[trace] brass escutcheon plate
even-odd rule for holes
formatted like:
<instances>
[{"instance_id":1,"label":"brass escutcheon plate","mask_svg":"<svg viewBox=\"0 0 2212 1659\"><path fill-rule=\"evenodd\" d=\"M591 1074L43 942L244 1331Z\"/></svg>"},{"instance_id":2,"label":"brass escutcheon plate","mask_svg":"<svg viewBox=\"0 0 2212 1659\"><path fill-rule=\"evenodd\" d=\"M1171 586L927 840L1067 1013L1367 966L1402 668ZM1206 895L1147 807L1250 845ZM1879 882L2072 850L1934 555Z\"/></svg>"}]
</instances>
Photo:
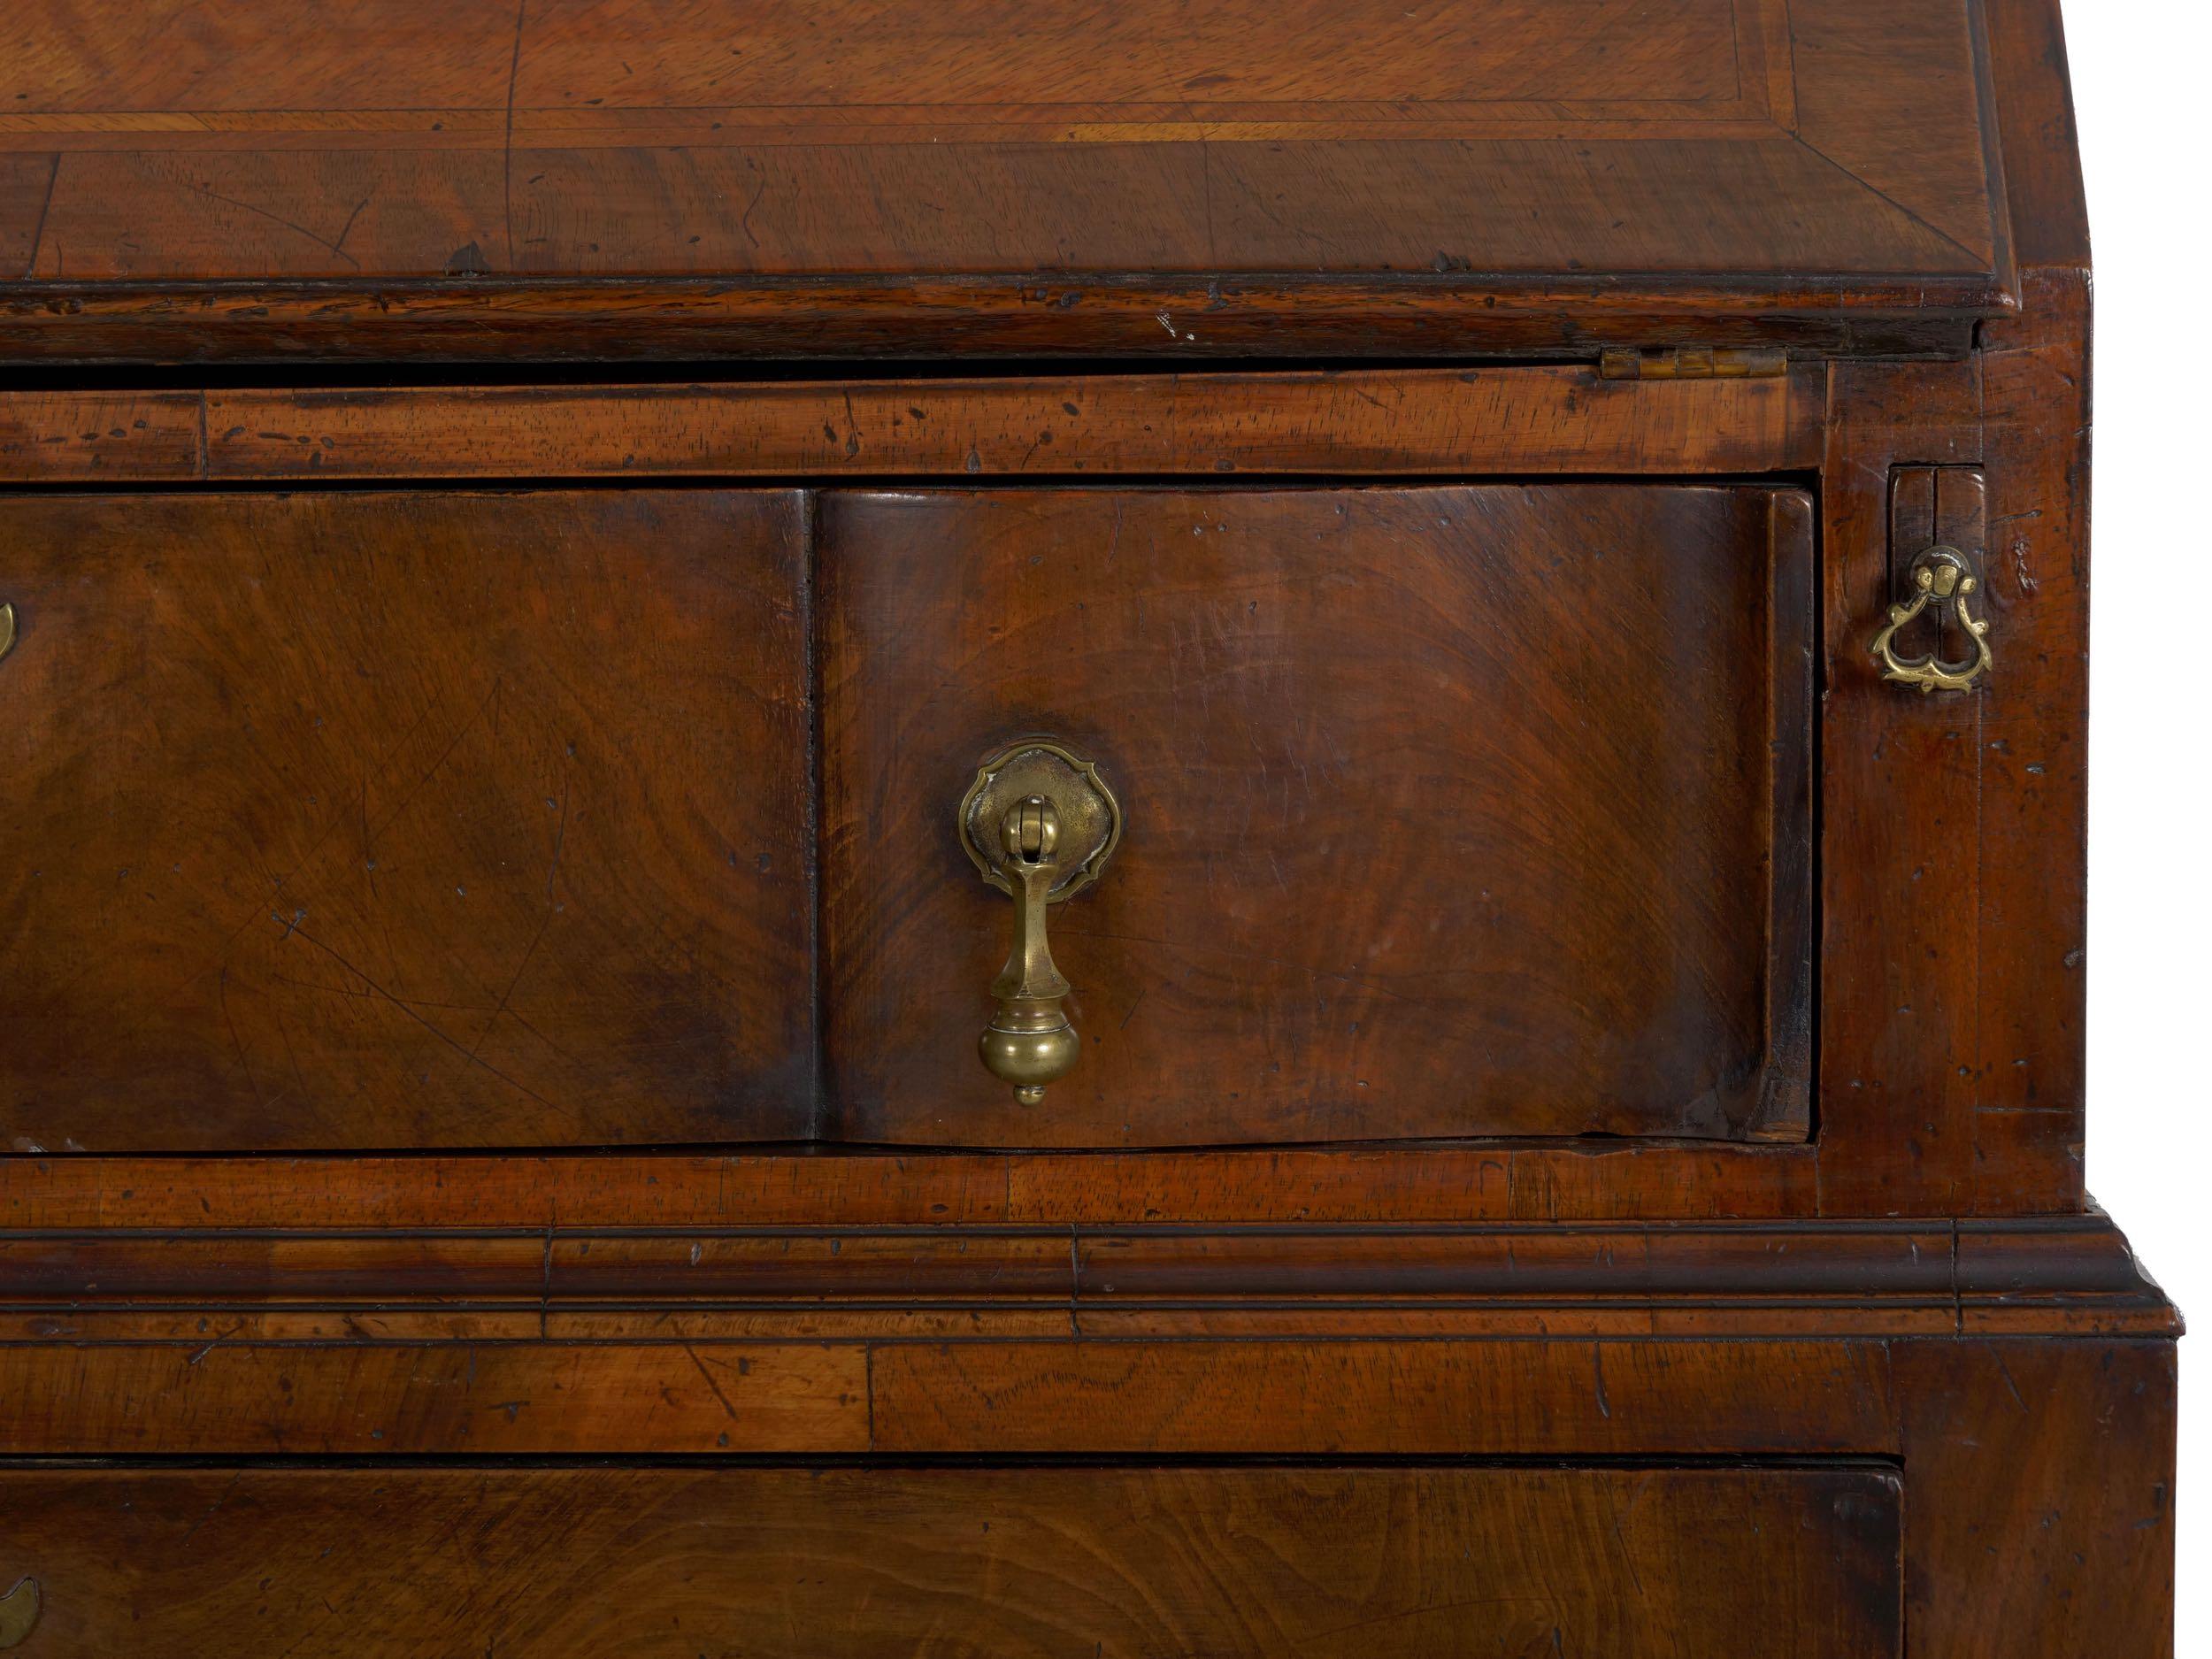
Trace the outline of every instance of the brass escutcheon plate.
<instances>
[{"instance_id":1,"label":"brass escutcheon plate","mask_svg":"<svg viewBox=\"0 0 2212 1659\"><path fill-rule=\"evenodd\" d=\"M1058 849L1067 872L1048 894L1048 902L1060 903L1095 881L1120 841L1123 818L1118 803L1100 776L1096 765L1052 741L1027 739L1007 748L985 763L958 807L961 842L985 880L1003 893L1015 896L1019 890L1002 868L1005 853L1000 828L1009 810L1033 795L1051 802L1058 816Z\"/></svg>"}]
</instances>

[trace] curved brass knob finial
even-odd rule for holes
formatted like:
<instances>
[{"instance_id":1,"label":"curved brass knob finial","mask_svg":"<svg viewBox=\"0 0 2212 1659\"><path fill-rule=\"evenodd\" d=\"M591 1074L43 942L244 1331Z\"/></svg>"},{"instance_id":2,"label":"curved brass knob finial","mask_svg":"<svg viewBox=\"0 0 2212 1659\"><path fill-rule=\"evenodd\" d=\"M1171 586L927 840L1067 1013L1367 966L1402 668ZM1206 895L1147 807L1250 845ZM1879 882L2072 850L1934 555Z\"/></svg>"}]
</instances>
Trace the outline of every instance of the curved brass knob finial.
<instances>
[{"instance_id":1,"label":"curved brass knob finial","mask_svg":"<svg viewBox=\"0 0 2212 1659\"><path fill-rule=\"evenodd\" d=\"M26 1578L21 1579L0 1599L0 1650L15 1647L28 1637L40 1615L41 1601L39 1587L35 1579Z\"/></svg>"},{"instance_id":2,"label":"curved brass knob finial","mask_svg":"<svg viewBox=\"0 0 2212 1659\"><path fill-rule=\"evenodd\" d=\"M1870 648L1883 662L1885 680L1916 686L1924 694L1936 689L1969 690L1992 667L1993 655L1987 638L1989 620L1972 617L1966 602L1980 587L1962 555L1953 548L1939 546L1920 553L1911 567L1914 597L1890 607L1887 622ZM1956 662L1939 661L1940 638L1926 656L1900 658L1894 649L1895 635L1932 605L1939 623L1941 608L1948 604L1962 631L1973 644L1975 655Z\"/></svg>"},{"instance_id":3,"label":"curved brass knob finial","mask_svg":"<svg viewBox=\"0 0 2212 1659\"><path fill-rule=\"evenodd\" d=\"M991 1073L1013 1086L1018 1099L1026 1106L1041 1103L1047 1085L1068 1074L1079 1058L1080 1042L1062 1005L1071 987L1052 959L1048 936L1048 905L1063 902L1094 881L1120 840L1121 810L1094 765L1054 742L1033 741L1012 746L985 764L959 806L961 841L986 880L1016 900L1015 932L1007 962L991 987L998 1007L979 1040L979 1054Z\"/></svg>"}]
</instances>

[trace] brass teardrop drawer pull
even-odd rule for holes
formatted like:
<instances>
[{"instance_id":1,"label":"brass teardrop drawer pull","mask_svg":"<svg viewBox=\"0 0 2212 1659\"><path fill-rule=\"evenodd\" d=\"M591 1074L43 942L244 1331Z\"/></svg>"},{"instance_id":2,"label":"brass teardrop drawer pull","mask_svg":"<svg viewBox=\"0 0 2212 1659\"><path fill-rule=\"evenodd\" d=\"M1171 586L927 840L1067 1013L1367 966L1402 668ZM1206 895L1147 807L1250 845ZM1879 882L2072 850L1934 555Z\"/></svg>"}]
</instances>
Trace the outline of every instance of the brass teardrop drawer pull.
<instances>
[{"instance_id":1,"label":"brass teardrop drawer pull","mask_svg":"<svg viewBox=\"0 0 2212 1659\"><path fill-rule=\"evenodd\" d=\"M1053 962L1048 938L1048 906L1064 902L1095 880L1118 845L1122 833L1122 810L1094 765L1053 741L1033 740L1013 745L986 762L959 804L958 821L962 842L985 880L1016 900L1013 946L991 989L998 1007L978 1042L982 1063L1027 1106L1041 1103L1047 1085L1068 1074L1079 1058L1080 1041L1062 1006L1071 987Z\"/></svg>"},{"instance_id":2,"label":"brass teardrop drawer pull","mask_svg":"<svg viewBox=\"0 0 2212 1659\"><path fill-rule=\"evenodd\" d=\"M1914 596L1890 607L1887 624L1876 636L1870 649L1884 664L1884 680L1916 686L1924 695L1935 689L1964 690L1972 687L1993 666L1988 619L1972 617L1967 604L1980 585L1962 554L1951 547L1938 546L1919 554L1909 569ZM1899 632L1933 607L1932 623L1940 625L1942 609L1949 607L1962 633L1973 645L1973 655L1952 663L1939 660L1940 630L1931 651L1923 657L1900 657L1893 643Z\"/></svg>"}]
</instances>

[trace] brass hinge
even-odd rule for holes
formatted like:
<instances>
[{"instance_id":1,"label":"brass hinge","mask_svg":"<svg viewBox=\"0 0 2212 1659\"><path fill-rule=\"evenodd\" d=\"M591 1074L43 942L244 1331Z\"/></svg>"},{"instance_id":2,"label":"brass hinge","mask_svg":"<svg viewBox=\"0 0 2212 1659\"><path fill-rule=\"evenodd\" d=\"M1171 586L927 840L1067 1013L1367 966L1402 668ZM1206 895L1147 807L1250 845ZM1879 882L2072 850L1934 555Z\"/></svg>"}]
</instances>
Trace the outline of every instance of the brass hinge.
<instances>
[{"instance_id":1,"label":"brass hinge","mask_svg":"<svg viewBox=\"0 0 2212 1659\"><path fill-rule=\"evenodd\" d=\"M1786 354L1778 348L1705 348L1686 347L1643 349L1633 348L1607 348L1599 359L1601 377L1608 380L1770 378L1783 376L1786 370Z\"/></svg>"}]
</instances>

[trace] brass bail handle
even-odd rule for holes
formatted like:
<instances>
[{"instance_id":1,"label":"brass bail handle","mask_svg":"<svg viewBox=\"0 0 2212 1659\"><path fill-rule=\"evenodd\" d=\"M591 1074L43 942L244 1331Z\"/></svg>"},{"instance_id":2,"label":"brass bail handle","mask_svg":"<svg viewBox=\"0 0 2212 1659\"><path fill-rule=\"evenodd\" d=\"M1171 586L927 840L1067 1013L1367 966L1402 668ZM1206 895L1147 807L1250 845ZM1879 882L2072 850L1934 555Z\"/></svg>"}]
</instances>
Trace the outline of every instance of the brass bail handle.
<instances>
[{"instance_id":1,"label":"brass bail handle","mask_svg":"<svg viewBox=\"0 0 2212 1659\"><path fill-rule=\"evenodd\" d=\"M1002 826L1008 872L1018 883L1015 934L1007 962L991 987L999 1006L978 1043L985 1065L995 1075L1015 1086L1016 1098L1027 1106L1041 1103L1046 1085L1068 1074L1079 1056L1079 1042L1062 1005L1071 987L1051 957L1046 914L1051 887L1064 868L1055 851L1058 839L1058 813L1050 800L1031 795L1007 810Z\"/></svg>"},{"instance_id":2,"label":"brass bail handle","mask_svg":"<svg viewBox=\"0 0 2212 1659\"><path fill-rule=\"evenodd\" d=\"M990 987L996 1008L978 1041L979 1054L990 1073L1010 1085L1021 1104L1041 1104L1048 1085L1069 1074L1080 1056L1080 1041L1063 1005L1072 988L1053 959L1048 934L1048 910L1094 881L1120 839L1120 809L1094 765L1056 743L1035 741L1010 748L986 763L959 807L962 842L985 879L1015 899L1014 940L1003 967Z\"/></svg>"},{"instance_id":3,"label":"brass bail handle","mask_svg":"<svg viewBox=\"0 0 2212 1659\"><path fill-rule=\"evenodd\" d=\"M1965 690L1973 687L1992 668L1993 656L1988 640L1989 620L1972 616L1967 603L1981 584L1956 549L1939 545L1916 557L1909 572L1915 593L1909 601L1891 604L1886 626L1876 635L1870 649L1883 662L1884 680L1916 686L1924 695L1936 689ZM1933 606L1939 624L1941 610L1947 605L1973 649L1973 655L1952 663L1939 659L1941 644L1939 627L1932 649L1924 656L1901 658L1894 647L1898 633Z\"/></svg>"}]
</instances>

